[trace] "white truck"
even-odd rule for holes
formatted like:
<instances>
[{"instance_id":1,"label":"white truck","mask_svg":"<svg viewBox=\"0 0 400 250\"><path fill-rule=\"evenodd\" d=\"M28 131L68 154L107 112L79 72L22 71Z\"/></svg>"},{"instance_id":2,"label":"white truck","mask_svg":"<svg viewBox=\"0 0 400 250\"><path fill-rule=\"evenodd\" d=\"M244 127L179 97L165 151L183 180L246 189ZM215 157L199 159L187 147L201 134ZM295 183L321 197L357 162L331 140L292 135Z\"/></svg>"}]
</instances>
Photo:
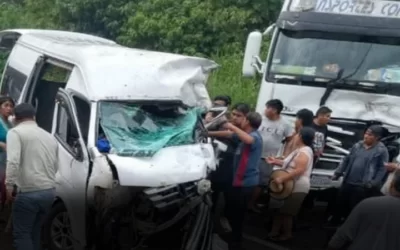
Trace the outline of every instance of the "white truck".
<instances>
[{"instance_id":1,"label":"white truck","mask_svg":"<svg viewBox=\"0 0 400 250\"><path fill-rule=\"evenodd\" d=\"M25 102L33 104L37 108L36 120L39 126L53 134L59 143L59 167L56 178L56 199L43 230L48 249L54 250L81 249L173 249L210 250L212 245L212 228L210 194L210 183L207 179L209 172L214 170L217 164L216 149L208 137L198 110L212 106L206 87L207 75L218 66L215 62L201 58L127 48L109 40L85 34L52 30L5 30L0 33L0 48L11 51L4 69L0 88L1 94L12 96L18 103ZM105 136L112 148L110 152L102 150L97 142Z\"/></svg>"},{"instance_id":2,"label":"white truck","mask_svg":"<svg viewBox=\"0 0 400 250\"><path fill-rule=\"evenodd\" d=\"M400 2L390 1L348 0L285 0L277 21L263 32L255 31L249 34L246 47L243 65L243 76L251 77L258 73L263 75L257 102L257 111L262 113L266 101L272 98L281 99L285 106L282 114L289 120L294 119L296 112L306 107L314 112L323 104L333 109L332 120L328 127L329 132L325 151L320 161L313 170L311 184L313 190L327 190L340 186L341 180L335 182L330 179L342 158L353 144L361 139L366 128L372 124L381 124L385 129L384 143L388 146L391 161L399 152L400 118L400 38ZM267 59L264 63L259 57L263 37L270 37Z\"/></svg>"}]
</instances>

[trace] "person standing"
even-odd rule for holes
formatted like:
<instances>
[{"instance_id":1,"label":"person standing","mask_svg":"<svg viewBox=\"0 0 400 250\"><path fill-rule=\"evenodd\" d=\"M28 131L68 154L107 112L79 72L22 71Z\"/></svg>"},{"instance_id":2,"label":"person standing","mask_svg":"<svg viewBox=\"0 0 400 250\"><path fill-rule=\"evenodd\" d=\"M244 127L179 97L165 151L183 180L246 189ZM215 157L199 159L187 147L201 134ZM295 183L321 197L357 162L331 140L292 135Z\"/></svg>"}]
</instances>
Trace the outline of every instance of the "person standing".
<instances>
[{"instance_id":1,"label":"person standing","mask_svg":"<svg viewBox=\"0 0 400 250\"><path fill-rule=\"evenodd\" d=\"M288 139L290 140L286 140L284 145L283 146L283 152L282 156L285 157L295 150L296 146L296 145L293 140L289 139L294 138L294 134L295 135L304 127L311 127L313 122L314 115L312 111L308 109L300 109L296 114L296 118L295 123L294 132L293 136ZM317 138L314 138L314 143L316 139Z\"/></svg>"},{"instance_id":2,"label":"person standing","mask_svg":"<svg viewBox=\"0 0 400 250\"><path fill-rule=\"evenodd\" d=\"M255 112L250 112L242 122L239 127L234 125L231 123L226 123L224 126L228 131L215 132L214 136L230 138L239 143L235 153L233 166L231 187L227 194L227 217L232 227L232 233L228 240L229 250L242 249L242 237L243 225L248 205L255 188L259 182L259 171L258 167L262 154L262 138L258 130L259 126L261 125L262 119L261 115Z\"/></svg>"},{"instance_id":3,"label":"person standing","mask_svg":"<svg viewBox=\"0 0 400 250\"><path fill-rule=\"evenodd\" d=\"M394 175L389 187L389 193L387 196L368 198L358 204L351 213L345 222L336 232L328 244L328 250L342 249L346 246L348 250L396 250L400 249L400 239L398 235L400 227L400 173L398 169Z\"/></svg>"},{"instance_id":4,"label":"person standing","mask_svg":"<svg viewBox=\"0 0 400 250\"><path fill-rule=\"evenodd\" d=\"M312 127L316 131L314 149L314 159L313 163L314 167L322 155L324 150L327 139L328 132L328 128L327 124L329 123L331 116L332 110L325 106L321 106L317 111L314 119L313 120ZM314 201L317 197L318 192L310 192L305 199L303 204L304 212L307 210L311 211L314 206ZM330 206L328 206L327 212L328 214L330 210Z\"/></svg>"},{"instance_id":5,"label":"person standing","mask_svg":"<svg viewBox=\"0 0 400 250\"><path fill-rule=\"evenodd\" d=\"M233 140L230 138L220 138L220 142L227 144L227 149L225 152L221 152L220 157L220 161L217 169L210 174L210 179L212 184L213 196L213 210L216 211L215 209L221 196L222 195L226 201L226 192L229 191L232 182L233 162L235 151L238 145L237 141ZM250 111L250 107L244 103L238 103L233 106L231 114L231 122L235 127L240 127L247 115ZM225 217L221 216L222 217L218 218L221 225L224 230L229 230L230 227L226 221ZM227 130L223 127L217 129L220 131L208 131L208 135L212 137L216 135L218 136L219 132ZM226 214L227 205L224 208L224 216Z\"/></svg>"},{"instance_id":6,"label":"person standing","mask_svg":"<svg viewBox=\"0 0 400 250\"><path fill-rule=\"evenodd\" d=\"M276 156L278 152L282 145L282 141L289 140L293 133L292 127L282 118L280 114L283 109L283 103L278 99L271 99L266 104L266 108L264 112L264 116L259 130L263 140L263 150L262 157L266 159L271 156ZM250 209L255 212L259 212L258 208L256 207L256 203L260 196L262 191L268 185L273 166L262 160L259 167L260 175L259 187L256 188L253 196L249 206Z\"/></svg>"},{"instance_id":7,"label":"person standing","mask_svg":"<svg viewBox=\"0 0 400 250\"><path fill-rule=\"evenodd\" d=\"M278 214L273 217L273 222L272 229L268 236L269 239L275 241L286 241L292 239L292 233L293 219L298 213L301 207L303 201L310 189L310 178L313 162L313 152L312 147L314 139L315 133L314 129L310 127L302 127L292 140L295 147L294 151L287 156L284 160L278 159L274 157L269 157L265 160L270 164L280 166L289 172L287 176L281 179L276 179L272 180L277 184L280 185L290 180L294 180L294 187L291 196L285 200L284 205L279 209Z\"/></svg>"},{"instance_id":8,"label":"person standing","mask_svg":"<svg viewBox=\"0 0 400 250\"><path fill-rule=\"evenodd\" d=\"M343 182L338 192L338 196L336 202L336 208L328 226L336 226L340 224L342 218L346 218L353 209L358 203L366 198L377 195L380 191L387 175L384 163L388 162L389 155L387 149L384 144L380 141L383 131L382 127L378 125L373 125L368 128L364 134L364 140L357 143L351 148L350 152L343 160L339 167L336 171L332 179L336 180L341 176L343 176Z\"/></svg>"},{"instance_id":9,"label":"person standing","mask_svg":"<svg viewBox=\"0 0 400 250\"><path fill-rule=\"evenodd\" d=\"M33 106L27 103L23 103L16 106L14 112L16 126L10 130L7 135L7 164L6 177L7 199L9 202L13 202L12 214L14 243L17 250L34 250L41 249L41 230L43 221L46 215L50 210L55 198L55 175L58 168L58 144L55 138L50 134L38 126L35 121L35 110ZM13 193L15 184L18 189L15 199L13 197Z\"/></svg>"},{"instance_id":10,"label":"person standing","mask_svg":"<svg viewBox=\"0 0 400 250\"><path fill-rule=\"evenodd\" d=\"M6 162L7 158L6 153L6 138L8 131L12 126L8 119L12 115L15 104L12 98L3 96L5 97L0 97L0 199L1 197L0 204L2 206L4 206L6 199L5 174L6 172Z\"/></svg>"},{"instance_id":11,"label":"person standing","mask_svg":"<svg viewBox=\"0 0 400 250\"><path fill-rule=\"evenodd\" d=\"M328 131L328 127L327 125L330 120L332 111L331 109L325 106L322 106L317 110L315 118L314 118L312 126L316 131L317 132L321 133L324 139L324 142L322 146L321 145L322 149L323 150L315 151L315 156L314 163L316 163L317 159L322 155L325 144L327 139Z\"/></svg>"}]
</instances>

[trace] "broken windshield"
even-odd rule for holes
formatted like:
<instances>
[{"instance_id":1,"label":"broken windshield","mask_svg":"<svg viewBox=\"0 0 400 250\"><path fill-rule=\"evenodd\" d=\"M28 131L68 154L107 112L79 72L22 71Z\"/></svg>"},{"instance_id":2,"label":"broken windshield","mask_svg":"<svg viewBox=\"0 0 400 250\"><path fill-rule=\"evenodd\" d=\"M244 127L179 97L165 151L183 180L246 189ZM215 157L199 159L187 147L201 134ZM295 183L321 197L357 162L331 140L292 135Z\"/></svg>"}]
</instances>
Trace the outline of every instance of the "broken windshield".
<instances>
[{"instance_id":1,"label":"broken windshield","mask_svg":"<svg viewBox=\"0 0 400 250\"><path fill-rule=\"evenodd\" d=\"M111 145L111 152L124 156L151 157L161 149L165 147L172 146L191 144L195 142L195 129L198 122L201 109L197 108L184 109L180 104L174 103L161 103L143 104L124 102L100 102L100 125L104 133Z\"/></svg>"},{"instance_id":2,"label":"broken windshield","mask_svg":"<svg viewBox=\"0 0 400 250\"><path fill-rule=\"evenodd\" d=\"M281 30L278 39L270 66L269 74L286 74L304 76L310 76L331 79L336 77L339 70L344 69L344 76L352 74L348 80L358 81L396 83L400 83L400 39L396 38L374 37L351 34L344 34L315 31L295 31Z\"/></svg>"}]
</instances>

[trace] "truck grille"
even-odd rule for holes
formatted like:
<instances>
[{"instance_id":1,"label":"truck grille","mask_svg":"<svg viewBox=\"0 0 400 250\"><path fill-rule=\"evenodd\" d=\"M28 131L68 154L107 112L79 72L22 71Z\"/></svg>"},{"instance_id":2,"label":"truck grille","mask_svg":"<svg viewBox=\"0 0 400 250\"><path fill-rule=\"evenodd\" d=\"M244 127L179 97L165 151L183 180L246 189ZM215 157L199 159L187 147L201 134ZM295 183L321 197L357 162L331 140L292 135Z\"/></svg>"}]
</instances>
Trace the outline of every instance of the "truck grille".
<instances>
[{"instance_id":1,"label":"truck grille","mask_svg":"<svg viewBox=\"0 0 400 250\"><path fill-rule=\"evenodd\" d=\"M151 188L144 190L144 192L148 199L153 203L154 207L160 210L168 209L172 207L178 206L184 202L185 200L193 197L198 195L197 190L197 182L188 182L183 184L171 185L163 187Z\"/></svg>"},{"instance_id":2,"label":"truck grille","mask_svg":"<svg viewBox=\"0 0 400 250\"><path fill-rule=\"evenodd\" d=\"M346 131L354 133L354 135L343 134L336 132L328 131L328 137L330 137L341 142L341 145L337 145L341 148L348 150L357 142L362 139L364 131L368 125L362 122L358 122L335 120L330 121L330 125L341 128ZM336 150L328 146L325 146L324 153L316 164L315 169L330 170L335 170L344 157L345 155L344 153Z\"/></svg>"}]
</instances>

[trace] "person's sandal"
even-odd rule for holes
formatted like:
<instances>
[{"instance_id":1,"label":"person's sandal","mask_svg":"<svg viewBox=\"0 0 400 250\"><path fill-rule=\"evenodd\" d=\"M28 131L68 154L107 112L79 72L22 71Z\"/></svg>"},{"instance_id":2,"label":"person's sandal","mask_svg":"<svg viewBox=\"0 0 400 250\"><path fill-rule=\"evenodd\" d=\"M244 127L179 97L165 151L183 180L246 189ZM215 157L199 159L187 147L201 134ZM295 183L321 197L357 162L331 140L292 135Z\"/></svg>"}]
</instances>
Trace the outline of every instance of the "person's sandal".
<instances>
[{"instance_id":1,"label":"person's sandal","mask_svg":"<svg viewBox=\"0 0 400 250\"><path fill-rule=\"evenodd\" d=\"M268 240L273 241L277 241L279 239L280 235L278 234L267 234L269 235L265 238Z\"/></svg>"},{"instance_id":2,"label":"person's sandal","mask_svg":"<svg viewBox=\"0 0 400 250\"><path fill-rule=\"evenodd\" d=\"M285 237L287 238L279 237L275 240L277 241L275 242L285 243L290 242L293 238L293 236L289 237Z\"/></svg>"}]
</instances>

